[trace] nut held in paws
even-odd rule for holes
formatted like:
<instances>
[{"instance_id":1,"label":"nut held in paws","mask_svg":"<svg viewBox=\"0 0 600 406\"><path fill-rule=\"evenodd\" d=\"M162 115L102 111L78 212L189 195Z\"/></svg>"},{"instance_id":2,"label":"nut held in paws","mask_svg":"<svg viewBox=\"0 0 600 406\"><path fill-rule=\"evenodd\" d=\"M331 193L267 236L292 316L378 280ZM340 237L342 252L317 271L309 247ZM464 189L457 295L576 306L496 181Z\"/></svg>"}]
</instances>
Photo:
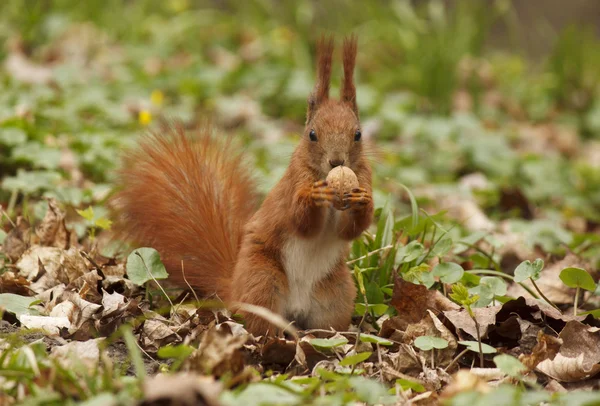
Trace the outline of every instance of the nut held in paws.
<instances>
[{"instance_id":1,"label":"nut held in paws","mask_svg":"<svg viewBox=\"0 0 600 406\"><path fill-rule=\"evenodd\" d=\"M326 180L328 184L331 188L335 189L341 198L344 193L349 192L353 189L359 187L359 183L356 175L350 168L342 166L337 166L330 171L327 176Z\"/></svg>"}]
</instances>

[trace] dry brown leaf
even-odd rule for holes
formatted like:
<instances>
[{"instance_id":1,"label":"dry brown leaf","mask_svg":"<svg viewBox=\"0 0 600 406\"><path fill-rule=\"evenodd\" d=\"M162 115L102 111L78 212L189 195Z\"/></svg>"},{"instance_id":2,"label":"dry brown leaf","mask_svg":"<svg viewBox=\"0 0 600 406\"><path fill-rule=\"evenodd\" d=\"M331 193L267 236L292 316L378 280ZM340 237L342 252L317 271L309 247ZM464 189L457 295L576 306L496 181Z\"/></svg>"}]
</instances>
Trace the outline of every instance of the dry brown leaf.
<instances>
[{"instance_id":1,"label":"dry brown leaf","mask_svg":"<svg viewBox=\"0 0 600 406\"><path fill-rule=\"evenodd\" d=\"M4 271L0 276L0 293L10 293L17 294L23 296L28 296L30 291L29 286L30 282L21 275L17 275L11 271Z\"/></svg>"},{"instance_id":2,"label":"dry brown leaf","mask_svg":"<svg viewBox=\"0 0 600 406\"><path fill-rule=\"evenodd\" d=\"M51 336L60 334L61 329L70 329L71 324L68 318L63 316L59 317L43 316L35 316L23 314L17 317L23 326L29 329L38 329Z\"/></svg>"},{"instance_id":3,"label":"dry brown leaf","mask_svg":"<svg viewBox=\"0 0 600 406\"><path fill-rule=\"evenodd\" d=\"M470 335L473 339L477 339L477 332L475 323L466 310L461 308L460 310L445 311L444 314L449 321L453 324L459 333L461 330ZM492 306L494 307L476 308L472 309L475 317L479 325L479 333L482 339L483 338L487 337L488 329L491 326L495 325L497 313L501 310L501 306Z\"/></svg>"},{"instance_id":4,"label":"dry brown leaf","mask_svg":"<svg viewBox=\"0 0 600 406\"><path fill-rule=\"evenodd\" d=\"M114 332L124 323L131 323L135 325L139 324L139 318L143 313L139 306L139 302L135 299L131 299L123 306L119 306L115 309L108 311L104 311L100 314L96 316L96 320L94 324L95 327L100 334L104 336L108 336Z\"/></svg>"},{"instance_id":5,"label":"dry brown leaf","mask_svg":"<svg viewBox=\"0 0 600 406\"><path fill-rule=\"evenodd\" d=\"M181 337L176 333L173 330L170 326L168 326L165 320L149 319L144 322L142 327L141 342L142 347L148 351L155 353L160 348L169 344L182 342Z\"/></svg>"},{"instance_id":6,"label":"dry brown leaf","mask_svg":"<svg viewBox=\"0 0 600 406\"><path fill-rule=\"evenodd\" d=\"M213 377L203 376L187 373L179 373L174 375L159 374L145 380L143 389L144 393L144 399L140 404L146 406L157 405L168 405L191 406L199 405L212 406L217 406L220 404L218 398L222 390L222 384Z\"/></svg>"},{"instance_id":7,"label":"dry brown leaf","mask_svg":"<svg viewBox=\"0 0 600 406\"><path fill-rule=\"evenodd\" d=\"M233 336L217 326L207 330L204 334L198 348L187 360L187 368L192 371L197 371L201 373L209 373L218 377L226 373L230 373L234 376L241 373L244 368L244 358L242 350L248 338L247 336Z\"/></svg>"},{"instance_id":8,"label":"dry brown leaf","mask_svg":"<svg viewBox=\"0 0 600 406\"><path fill-rule=\"evenodd\" d=\"M581 354L574 358L566 357L559 353L552 361L548 359L538 364L537 370L561 382L575 382L587 379L597 374L600 370L600 365L597 364L590 366L584 361L584 354Z\"/></svg>"},{"instance_id":9,"label":"dry brown leaf","mask_svg":"<svg viewBox=\"0 0 600 406\"><path fill-rule=\"evenodd\" d=\"M70 236L71 232L66 228L65 221L66 214L58 206L58 204L55 199L48 199L48 208L44 218L40 224L35 228L36 235L38 236L40 245L47 246L52 246L64 249L69 248L70 242Z\"/></svg>"},{"instance_id":10,"label":"dry brown leaf","mask_svg":"<svg viewBox=\"0 0 600 406\"><path fill-rule=\"evenodd\" d=\"M543 333L543 331L539 330L537 339L537 343L530 354L521 354L518 359L530 370L534 369L542 362L547 359L552 360L558 352L562 343L560 339Z\"/></svg>"},{"instance_id":11,"label":"dry brown leaf","mask_svg":"<svg viewBox=\"0 0 600 406\"><path fill-rule=\"evenodd\" d=\"M10 230L6 236L2 246L2 252L12 261L17 261L29 247L30 241L30 235L31 235L29 223L21 217L18 217L16 223L16 227Z\"/></svg>"},{"instance_id":12,"label":"dry brown leaf","mask_svg":"<svg viewBox=\"0 0 600 406\"><path fill-rule=\"evenodd\" d=\"M577 321L569 321L558 336L562 342L559 352L554 359L546 359L538 364L537 370L559 381L566 382L574 382L586 379L600 372L600 329L586 325Z\"/></svg>"},{"instance_id":13,"label":"dry brown leaf","mask_svg":"<svg viewBox=\"0 0 600 406\"><path fill-rule=\"evenodd\" d=\"M408 324L417 323L424 318L428 310L432 310L437 313L447 310L459 309L459 306L449 300L436 290L429 290L424 286L411 283L397 277L394 284L393 296L390 304L397 310L398 316L394 317L394 322L398 329L404 330Z\"/></svg>"},{"instance_id":14,"label":"dry brown leaf","mask_svg":"<svg viewBox=\"0 0 600 406\"><path fill-rule=\"evenodd\" d=\"M85 261L74 246L67 251L54 247L46 247L35 245L27 250L21 257L16 265L22 275L29 280L35 282L31 284L31 288L35 293L40 293L61 283L68 284L84 274L88 271Z\"/></svg>"},{"instance_id":15,"label":"dry brown leaf","mask_svg":"<svg viewBox=\"0 0 600 406\"><path fill-rule=\"evenodd\" d=\"M104 341L103 337L98 339L91 339L84 341L73 341L65 345L53 347L51 353L51 357L58 360L65 368L72 368L82 364L91 370L95 370L98 365L100 357L99 342Z\"/></svg>"}]
</instances>

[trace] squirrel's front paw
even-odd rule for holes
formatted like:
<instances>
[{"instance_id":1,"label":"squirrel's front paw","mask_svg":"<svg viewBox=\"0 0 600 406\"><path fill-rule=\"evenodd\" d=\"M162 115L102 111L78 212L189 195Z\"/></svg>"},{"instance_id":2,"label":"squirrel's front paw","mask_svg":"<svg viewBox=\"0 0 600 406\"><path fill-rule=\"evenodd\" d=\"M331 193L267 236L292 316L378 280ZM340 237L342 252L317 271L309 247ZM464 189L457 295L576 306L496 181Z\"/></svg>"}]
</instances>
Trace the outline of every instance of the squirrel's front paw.
<instances>
[{"instance_id":1,"label":"squirrel's front paw","mask_svg":"<svg viewBox=\"0 0 600 406\"><path fill-rule=\"evenodd\" d=\"M350 208L359 209L364 207L371 202L372 198L368 191L363 188L354 188L350 192L344 193L342 201L342 211Z\"/></svg>"},{"instance_id":2,"label":"squirrel's front paw","mask_svg":"<svg viewBox=\"0 0 600 406\"><path fill-rule=\"evenodd\" d=\"M310 191L310 199L313 205L319 207L329 207L333 206L336 200L336 195L334 190L328 186L327 181L318 181L313 184Z\"/></svg>"}]
</instances>

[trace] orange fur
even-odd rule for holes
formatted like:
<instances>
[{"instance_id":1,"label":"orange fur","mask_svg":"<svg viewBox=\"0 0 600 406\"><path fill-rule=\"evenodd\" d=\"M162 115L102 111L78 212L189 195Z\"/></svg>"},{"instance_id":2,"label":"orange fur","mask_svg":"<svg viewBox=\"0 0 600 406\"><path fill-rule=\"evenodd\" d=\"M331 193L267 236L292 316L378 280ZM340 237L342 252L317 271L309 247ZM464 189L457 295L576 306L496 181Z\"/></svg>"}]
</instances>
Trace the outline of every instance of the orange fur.
<instances>
[{"instance_id":1,"label":"orange fur","mask_svg":"<svg viewBox=\"0 0 600 406\"><path fill-rule=\"evenodd\" d=\"M115 209L115 227L118 234L139 246L149 246L158 250L168 270L172 280L185 287L181 264L183 259L186 280L202 294L209 295L216 293L223 300L229 300L229 282L239 249L244 225L255 210L257 199L249 171L240 159L240 155L228 139L217 139L205 127L187 135L181 126L173 125L144 138L138 148L127 153L117 179L119 190L112 200L112 205Z\"/></svg>"},{"instance_id":2,"label":"orange fur","mask_svg":"<svg viewBox=\"0 0 600 406\"><path fill-rule=\"evenodd\" d=\"M244 302L265 307L293 321L301 328L327 328L344 329L349 325L357 290L345 263L349 250L349 242L360 235L372 222L371 171L361 140L355 138L360 128L353 76L357 40L353 37L345 41L343 50L344 72L341 100L329 100L333 39L320 40L316 86L309 98L306 126L303 136L291 159L289 167L280 181L266 197L261 207L253 214L254 193L246 170L228 144L200 131L196 138L186 138L180 129L171 129L166 136L154 136L142 142L142 148L126 157L132 164L121 170L120 189L115 198L120 228L135 242L157 248L170 271L178 269L180 257L186 259L186 277L205 294L216 292L224 299ZM323 181L335 162L342 162L356 173L360 186L338 202L337 194ZM256 334L277 333L267 321L252 314L244 314L248 330Z\"/></svg>"}]
</instances>

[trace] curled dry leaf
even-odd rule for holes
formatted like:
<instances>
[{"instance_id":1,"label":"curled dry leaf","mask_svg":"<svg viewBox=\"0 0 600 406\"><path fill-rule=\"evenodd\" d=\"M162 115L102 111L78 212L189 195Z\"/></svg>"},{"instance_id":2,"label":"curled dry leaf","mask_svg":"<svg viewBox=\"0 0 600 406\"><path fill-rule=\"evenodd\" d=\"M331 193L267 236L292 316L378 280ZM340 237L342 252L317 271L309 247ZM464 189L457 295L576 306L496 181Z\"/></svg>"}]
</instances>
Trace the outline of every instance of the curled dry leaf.
<instances>
[{"instance_id":1,"label":"curled dry leaf","mask_svg":"<svg viewBox=\"0 0 600 406\"><path fill-rule=\"evenodd\" d=\"M244 366L244 356L242 350L249 336L238 336L232 335L226 332L217 325L204 333L198 348L187 360L187 366L189 370L204 373L210 373L218 377L226 373L230 373L234 376L242 373Z\"/></svg>"},{"instance_id":2,"label":"curled dry leaf","mask_svg":"<svg viewBox=\"0 0 600 406\"><path fill-rule=\"evenodd\" d=\"M217 406L219 405L218 397L222 390L222 384L212 377L202 376L186 373L179 373L174 375L159 374L149 378L144 383L143 391L144 393L144 400L140 403L145 406L156 405L169 405L192 406L196 405Z\"/></svg>"},{"instance_id":3,"label":"curled dry leaf","mask_svg":"<svg viewBox=\"0 0 600 406\"><path fill-rule=\"evenodd\" d=\"M71 232L66 228L65 221L66 213L59 208L55 199L48 199L48 208L44 218L40 224L36 228L35 232L39 239L39 244L45 246L52 246L64 249L69 248Z\"/></svg>"},{"instance_id":4,"label":"curled dry leaf","mask_svg":"<svg viewBox=\"0 0 600 406\"><path fill-rule=\"evenodd\" d=\"M86 325L87 325L86 331L81 331L84 337L92 333L94 329L93 327L94 317L102 307L99 305L82 299L77 293L70 291L64 291L57 300L57 305L51 310L50 315L55 316L67 317L71 323L71 325L68 330L69 334L74 334Z\"/></svg>"},{"instance_id":5,"label":"curled dry leaf","mask_svg":"<svg viewBox=\"0 0 600 406\"><path fill-rule=\"evenodd\" d=\"M552 359L547 359L541 362L537 366L537 370L559 381L566 382L574 382L583 380L595 375L600 371L600 329L586 325L577 321L569 321L558 336L563 342L557 355Z\"/></svg>"},{"instance_id":6,"label":"curled dry leaf","mask_svg":"<svg viewBox=\"0 0 600 406\"><path fill-rule=\"evenodd\" d=\"M30 245L30 225L23 217L17 217L16 226L8 232L2 245L2 252L12 261L17 261Z\"/></svg>"},{"instance_id":7,"label":"curled dry leaf","mask_svg":"<svg viewBox=\"0 0 600 406\"><path fill-rule=\"evenodd\" d=\"M60 334L61 329L68 329L72 326L68 318L68 317L35 316L23 314L19 317L19 320L23 326L29 329L37 329L41 330L46 334L51 336Z\"/></svg>"},{"instance_id":8,"label":"curled dry leaf","mask_svg":"<svg viewBox=\"0 0 600 406\"><path fill-rule=\"evenodd\" d=\"M139 324L135 321L143 314L139 306L139 302L135 299L127 300L124 305L119 306L115 309L107 310L103 311L95 317L96 320L94 324L99 333L106 336L111 334L117 330L123 323L132 323L135 325Z\"/></svg>"},{"instance_id":9,"label":"curled dry leaf","mask_svg":"<svg viewBox=\"0 0 600 406\"><path fill-rule=\"evenodd\" d=\"M537 343L530 354L521 354L518 359L530 370L534 369L543 361L548 359L553 360L557 354L562 343L561 339L545 334L544 334L542 330L538 330Z\"/></svg>"},{"instance_id":10,"label":"curled dry leaf","mask_svg":"<svg viewBox=\"0 0 600 406\"><path fill-rule=\"evenodd\" d=\"M98 339L90 339L86 341L73 341L67 344L61 346L53 347L51 353L52 358L56 359L66 368L75 368L81 365L83 365L91 370L97 369L100 357L99 342L104 341L103 337Z\"/></svg>"},{"instance_id":11,"label":"curled dry leaf","mask_svg":"<svg viewBox=\"0 0 600 406\"><path fill-rule=\"evenodd\" d=\"M477 339L477 333L476 326L474 321L466 310L461 308L460 310L445 311L444 314L449 321L454 325L460 335L461 330L470 335L472 338ZM475 317L479 325L479 333L481 338L485 338L488 332L488 328L496 323L496 315L501 310L501 306L492 306L494 307L476 308L472 309Z\"/></svg>"},{"instance_id":12,"label":"curled dry leaf","mask_svg":"<svg viewBox=\"0 0 600 406\"><path fill-rule=\"evenodd\" d=\"M29 248L21 257L16 265L22 275L29 280L33 282L31 287L34 292L39 293L51 288L60 283L68 284L88 272L86 263L77 250L73 247L66 251L55 247L45 247L36 245Z\"/></svg>"},{"instance_id":13,"label":"curled dry leaf","mask_svg":"<svg viewBox=\"0 0 600 406\"><path fill-rule=\"evenodd\" d=\"M182 342L181 337L172 330L165 320L149 319L143 323L141 338L141 346L148 351L155 353L160 348L169 344Z\"/></svg>"},{"instance_id":14,"label":"curled dry leaf","mask_svg":"<svg viewBox=\"0 0 600 406\"><path fill-rule=\"evenodd\" d=\"M398 329L405 329L410 323L417 323L423 319L426 315L428 310L432 310L438 312L449 310L458 310L460 307L445 297L438 290L429 290L424 286L411 283L400 278L396 278L394 283L393 296L390 304L397 310L398 316L394 317L394 322Z\"/></svg>"}]
</instances>

